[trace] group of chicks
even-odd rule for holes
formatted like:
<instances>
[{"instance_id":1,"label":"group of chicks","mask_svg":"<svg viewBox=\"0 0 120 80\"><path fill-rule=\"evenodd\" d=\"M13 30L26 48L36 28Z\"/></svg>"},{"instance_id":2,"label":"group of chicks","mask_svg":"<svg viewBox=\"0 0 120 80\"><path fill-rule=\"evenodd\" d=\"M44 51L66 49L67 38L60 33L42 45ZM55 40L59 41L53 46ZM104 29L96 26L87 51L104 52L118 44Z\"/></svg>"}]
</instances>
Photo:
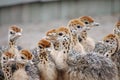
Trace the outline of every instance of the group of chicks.
<instances>
[{"instance_id":1,"label":"group of chicks","mask_svg":"<svg viewBox=\"0 0 120 80\"><path fill-rule=\"evenodd\" d=\"M8 48L4 50L1 50L1 66L6 80L120 80L120 50L120 46L119 42L120 36L120 21L118 21L113 29L113 33L111 33L104 37L102 41L96 42L91 38L87 36L87 31L94 27L99 26L99 24L95 22L93 18L89 16L82 16L82 17L75 19L70 20L66 26L61 26L57 28L49 30L46 32L46 36L39 41L36 48L32 50L30 50L18 48L17 40L21 37L22 33L22 29L19 27L14 25L9 28L9 36L8 34L9 39L8 41L9 43Z\"/></svg>"}]
</instances>

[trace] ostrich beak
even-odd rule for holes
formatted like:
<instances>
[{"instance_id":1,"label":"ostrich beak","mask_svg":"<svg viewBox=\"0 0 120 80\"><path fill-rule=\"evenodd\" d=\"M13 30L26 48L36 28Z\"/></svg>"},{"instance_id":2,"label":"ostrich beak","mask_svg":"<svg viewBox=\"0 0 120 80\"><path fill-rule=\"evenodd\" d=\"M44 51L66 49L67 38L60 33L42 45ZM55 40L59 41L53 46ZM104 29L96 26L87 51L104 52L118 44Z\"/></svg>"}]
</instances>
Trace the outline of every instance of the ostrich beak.
<instances>
[{"instance_id":1,"label":"ostrich beak","mask_svg":"<svg viewBox=\"0 0 120 80\"><path fill-rule=\"evenodd\" d=\"M92 25L96 27L96 26L100 26L100 24L95 22L93 22Z\"/></svg>"}]
</instances>

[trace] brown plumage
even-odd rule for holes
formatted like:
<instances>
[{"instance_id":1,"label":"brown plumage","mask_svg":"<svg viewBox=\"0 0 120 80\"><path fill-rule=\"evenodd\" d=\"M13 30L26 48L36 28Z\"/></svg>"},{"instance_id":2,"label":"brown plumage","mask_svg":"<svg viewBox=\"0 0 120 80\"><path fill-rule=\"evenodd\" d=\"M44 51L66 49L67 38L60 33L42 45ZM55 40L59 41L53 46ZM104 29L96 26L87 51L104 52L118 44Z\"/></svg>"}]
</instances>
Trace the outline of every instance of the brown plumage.
<instances>
[{"instance_id":1,"label":"brown plumage","mask_svg":"<svg viewBox=\"0 0 120 80\"><path fill-rule=\"evenodd\" d=\"M57 71L55 64L50 54L51 51L48 50L48 47L50 50L51 44L48 40L44 39L41 39L38 43L38 52L39 60L40 60L37 66L38 66L39 71L40 75L40 79L43 80L57 80L58 75L56 74L58 74Z\"/></svg>"},{"instance_id":2,"label":"brown plumage","mask_svg":"<svg viewBox=\"0 0 120 80\"><path fill-rule=\"evenodd\" d=\"M12 25L12 27L11 25L9 29L15 32L22 32L22 29L19 27L15 25Z\"/></svg>"}]
</instances>

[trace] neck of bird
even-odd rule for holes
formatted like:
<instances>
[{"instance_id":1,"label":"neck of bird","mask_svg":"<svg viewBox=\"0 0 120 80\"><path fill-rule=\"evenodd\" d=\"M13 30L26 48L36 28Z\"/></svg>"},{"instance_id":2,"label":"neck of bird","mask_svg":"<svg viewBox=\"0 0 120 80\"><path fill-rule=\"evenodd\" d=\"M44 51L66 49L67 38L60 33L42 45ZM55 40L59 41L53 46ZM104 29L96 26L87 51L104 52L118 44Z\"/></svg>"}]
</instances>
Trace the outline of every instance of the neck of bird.
<instances>
[{"instance_id":1,"label":"neck of bird","mask_svg":"<svg viewBox=\"0 0 120 80\"><path fill-rule=\"evenodd\" d=\"M117 35L120 39L120 32L118 32L114 34L118 34Z\"/></svg>"},{"instance_id":2,"label":"neck of bird","mask_svg":"<svg viewBox=\"0 0 120 80\"><path fill-rule=\"evenodd\" d=\"M25 64L21 63L16 63L17 69L25 68Z\"/></svg>"},{"instance_id":3,"label":"neck of bird","mask_svg":"<svg viewBox=\"0 0 120 80\"><path fill-rule=\"evenodd\" d=\"M115 52L115 48L108 50L105 54L105 56L110 58Z\"/></svg>"},{"instance_id":4,"label":"neck of bird","mask_svg":"<svg viewBox=\"0 0 120 80\"><path fill-rule=\"evenodd\" d=\"M118 35L119 39L120 37L120 30L118 28L114 28L114 34Z\"/></svg>"},{"instance_id":5,"label":"neck of bird","mask_svg":"<svg viewBox=\"0 0 120 80\"><path fill-rule=\"evenodd\" d=\"M78 37L79 42L85 41L87 38L87 32L86 31L82 31Z\"/></svg>"},{"instance_id":6,"label":"neck of bird","mask_svg":"<svg viewBox=\"0 0 120 80\"><path fill-rule=\"evenodd\" d=\"M44 51L40 51L39 55L40 61L45 63L45 61L48 61L48 56L46 52Z\"/></svg>"},{"instance_id":7,"label":"neck of bird","mask_svg":"<svg viewBox=\"0 0 120 80\"><path fill-rule=\"evenodd\" d=\"M117 42L117 45L113 47L108 49L108 50L105 54L105 56L110 57L113 55L114 55L114 53L118 52L119 48L119 44Z\"/></svg>"},{"instance_id":8,"label":"neck of bird","mask_svg":"<svg viewBox=\"0 0 120 80\"><path fill-rule=\"evenodd\" d=\"M13 80L13 76L12 78L13 75L10 65L7 64L7 65L2 66L3 71L5 79L6 80ZM9 67L8 68L8 66L9 66Z\"/></svg>"},{"instance_id":9,"label":"neck of bird","mask_svg":"<svg viewBox=\"0 0 120 80\"><path fill-rule=\"evenodd\" d=\"M14 41L10 40L9 43L9 52L13 53L17 56L19 56L18 52L19 54L19 52L16 45L16 41Z\"/></svg>"},{"instance_id":10,"label":"neck of bird","mask_svg":"<svg viewBox=\"0 0 120 80\"><path fill-rule=\"evenodd\" d=\"M69 51L71 47L70 44L70 40L63 40L65 41L61 42L61 49L65 55L66 52L66 55Z\"/></svg>"},{"instance_id":11,"label":"neck of bird","mask_svg":"<svg viewBox=\"0 0 120 80\"><path fill-rule=\"evenodd\" d=\"M79 43L78 36L76 33L75 35L71 35L71 42L73 46L74 46Z\"/></svg>"},{"instance_id":12,"label":"neck of bird","mask_svg":"<svg viewBox=\"0 0 120 80\"><path fill-rule=\"evenodd\" d=\"M16 47L16 41L11 39L9 39L9 47L11 48L12 47Z\"/></svg>"},{"instance_id":13,"label":"neck of bird","mask_svg":"<svg viewBox=\"0 0 120 80\"><path fill-rule=\"evenodd\" d=\"M61 51L60 47L60 43L57 41L56 40L53 44L54 49L59 51L60 49Z\"/></svg>"}]
</instances>

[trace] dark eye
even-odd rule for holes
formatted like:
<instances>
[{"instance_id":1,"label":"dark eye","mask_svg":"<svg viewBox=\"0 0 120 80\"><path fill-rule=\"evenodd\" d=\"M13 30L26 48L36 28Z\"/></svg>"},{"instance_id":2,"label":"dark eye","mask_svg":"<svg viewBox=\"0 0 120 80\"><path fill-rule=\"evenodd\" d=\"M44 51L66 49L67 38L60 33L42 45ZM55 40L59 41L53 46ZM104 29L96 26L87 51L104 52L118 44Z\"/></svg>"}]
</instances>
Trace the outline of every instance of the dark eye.
<instances>
[{"instance_id":1,"label":"dark eye","mask_svg":"<svg viewBox=\"0 0 120 80\"><path fill-rule=\"evenodd\" d=\"M10 34L14 34L11 30L10 33Z\"/></svg>"},{"instance_id":2,"label":"dark eye","mask_svg":"<svg viewBox=\"0 0 120 80\"><path fill-rule=\"evenodd\" d=\"M42 47L43 46L39 46L40 50Z\"/></svg>"},{"instance_id":3,"label":"dark eye","mask_svg":"<svg viewBox=\"0 0 120 80\"><path fill-rule=\"evenodd\" d=\"M23 59L25 58L21 56L21 59Z\"/></svg>"},{"instance_id":4,"label":"dark eye","mask_svg":"<svg viewBox=\"0 0 120 80\"><path fill-rule=\"evenodd\" d=\"M109 42L107 39L106 42Z\"/></svg>"},{"instance_id":5,"label":"dark eye","mask_svg":"<svg viewBox=\"0 0 120 80\"><path fill-rule=\"evenodd\" d=\"M62 34L64 33L59 33L60 36L64 35Z\"/></svg>"},{"instance_id":6,"label":"dark eye","mask_svg":"<svg viewBox=\"0 0 120 80\"><path fill-rule=\"evenodd\" d=\"M88 24L88 22L85 22L85 24Z\"/></svg>"},{"instance_id":7,"label":"dark eye","mask_svg":"<svg viewBox=\"0 0 120 80\"><path fill-rule=\"evenodd\" d=\"M5 57L2 58L5 60Z\"/></svg>"},{"instance_id":8,"label":"dark eye","mask_svg":"<svg viewBox=\"0 0 120 80\"><path fill-rule=\"evenodd\" d=\"M81 26L77 26L77 28L81 28Z\"/></svg>"}]
</instances>

